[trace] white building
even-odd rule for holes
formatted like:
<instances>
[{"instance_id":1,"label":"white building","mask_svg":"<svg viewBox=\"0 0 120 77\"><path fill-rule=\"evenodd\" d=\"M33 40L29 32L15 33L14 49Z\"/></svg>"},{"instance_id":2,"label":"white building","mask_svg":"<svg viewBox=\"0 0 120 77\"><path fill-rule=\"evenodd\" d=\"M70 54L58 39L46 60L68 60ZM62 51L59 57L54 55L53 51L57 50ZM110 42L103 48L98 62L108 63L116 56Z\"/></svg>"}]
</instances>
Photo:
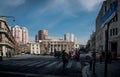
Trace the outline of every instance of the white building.
<instances>
[{"instance_id":1,"label":"white building","mask_svg":"<svg viewBox=\"0 0 120 77\"><path fill-rule=\"evenodd\" d=\"M40 54L41 53L40 48L40 43L38 42L31 42L30 45L30 53L33 54Z\"/></svg>"},{"instance_id":2,"label":"white building","mask_svg":"<svg viewBox=\"0 0 120 77\"><path fill-rule=\"evenodd\" d=\"M64 40L74 42L76 41L74 40L75 38L74 34L68 33L67 32L64 36Z\"/></svg>"}]
</instances>

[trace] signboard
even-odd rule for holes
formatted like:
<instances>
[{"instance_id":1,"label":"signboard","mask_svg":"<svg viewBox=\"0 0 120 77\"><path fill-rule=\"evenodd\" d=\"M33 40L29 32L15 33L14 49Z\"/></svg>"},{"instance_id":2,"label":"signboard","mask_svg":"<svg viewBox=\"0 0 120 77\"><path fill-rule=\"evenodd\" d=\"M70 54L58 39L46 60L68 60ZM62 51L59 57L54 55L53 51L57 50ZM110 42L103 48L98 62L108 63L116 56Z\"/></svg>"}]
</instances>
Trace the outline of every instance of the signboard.
<instances>
[{"instance_id":1,"label":"signboard","mask_svg":"<svg viewBox=\"0 0 120 77\"><path fill-rule=\"evenodd\" d=\"M109 9L108 10L102 18L101 21L101 26L105 25L104 24L109 22L116 14L117 6L117 2L113 2Z\"/></svg>"}]
</instances>

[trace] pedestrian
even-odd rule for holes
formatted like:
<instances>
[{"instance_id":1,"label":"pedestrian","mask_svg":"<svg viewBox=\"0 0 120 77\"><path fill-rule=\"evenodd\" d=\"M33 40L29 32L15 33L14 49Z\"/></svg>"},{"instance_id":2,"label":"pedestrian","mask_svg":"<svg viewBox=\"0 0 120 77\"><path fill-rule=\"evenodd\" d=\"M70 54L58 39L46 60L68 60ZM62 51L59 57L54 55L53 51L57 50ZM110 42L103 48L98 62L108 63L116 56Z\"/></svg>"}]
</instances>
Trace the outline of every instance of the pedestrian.
<instances>
[{"instance_id":1,"label":"pedestrian","mask_svg":"<svg viewBox=\"0 0 120 77\"><path fill-rule=\"evenodd\" d=\"M71 60L71 58L72 54L70 50L68 54L68 55Z\"/></svg>"},{"instance_id":2,"label":"pedestrian","mask_svg":"<svg viewBox=\"0 0 120 77\"><path fill-rule=\"evenodd\" d=\"M101 51L99 54L100 65L102 62L102 58L103 56Z\"/></svg>"},{"instance_id":3,"label":"pedestrian","mask_svg":"<svg viewBox=\"0 0 120 77\"><path fill-rule=\"evenodd\" d=\"M108 62L111 63L112 61L112 55L110 51L108 53Z\"/></svg>"},{"instance_id":4,"label":"pedestrian","mask_svg":"<svg viewBox=\"0 0 120 77\"><path fill-rule=\"evenodd\" d=\"M64 49L62 52L62 56L63 66L64 71L67 63L68 63L67 54Z\"/></svg>"},{"instance_id":5,"label":"pedestrian","mask_svg":"<svg viewBox=\"0 0 120 77\"><path fill-rule=\"evenodd\" d=\"M75 57L78 62L79 59L79 54L77 50L75 53Z\"/></svg>"},{"instance_id":6,"label":"pedestrian","mask_svg":"<svg viewBox=\"0 0 120 77\"><path fill-rule=\"evenodd\" d=\"M2 55L2 51L0 51L0 61L2 61L3 60Z\"/></svg>"}]
</instances>

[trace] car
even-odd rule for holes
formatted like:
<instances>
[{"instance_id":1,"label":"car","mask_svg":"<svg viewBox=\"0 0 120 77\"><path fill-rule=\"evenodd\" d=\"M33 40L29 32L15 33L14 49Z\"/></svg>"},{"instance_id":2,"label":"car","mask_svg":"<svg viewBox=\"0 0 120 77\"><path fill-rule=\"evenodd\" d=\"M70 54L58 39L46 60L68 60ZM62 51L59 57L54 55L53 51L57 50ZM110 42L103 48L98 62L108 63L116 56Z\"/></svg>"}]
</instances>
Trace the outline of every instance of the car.
<instances>
[{"instance_id":1,"label":"car","mask_svg":"<svg viewBox=\"0 0 120 77\"><path fill-rule=\"evenodd\" d=\"M61 57L61 53L62 55L61 51L55 51L54 54L54 56L58 58Z\"/></svg>"},{"instance_id":2,"label":"car","mask_svg":"<svg viewBox=\"0 0 120 77\"><path fill-rule=\"evenodd\" d=\"M87 52L80 51L79 53L81 54L79 54L80 58L90 59L92 57L92 53L90 52L87 53Z\"/></svg>"}]
</instances>

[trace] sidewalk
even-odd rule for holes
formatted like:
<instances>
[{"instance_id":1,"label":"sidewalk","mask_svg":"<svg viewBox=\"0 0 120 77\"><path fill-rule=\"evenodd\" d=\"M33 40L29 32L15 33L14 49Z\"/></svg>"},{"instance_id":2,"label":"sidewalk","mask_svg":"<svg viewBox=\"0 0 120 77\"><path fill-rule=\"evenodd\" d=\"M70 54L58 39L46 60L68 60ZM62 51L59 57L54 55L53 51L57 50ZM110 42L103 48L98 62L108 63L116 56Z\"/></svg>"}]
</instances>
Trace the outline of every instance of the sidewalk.
<instances>
[{"instance_id":1,"label":"sidewalk","mask_svg":"<svg viewBox=\"0 0 120 77\"><path fill-rule=\"evenodd\" d=\"M93 72L89 70L89 65L84 67L82 71L82 73L83 77L104 77L104 63L100 64L101 63L96 63L95 73L97 74L94 75L92 74ZM108 77L120 77L120 58L119 60L113 61L110 63L108 63Z\"/></svg>"},{"instance_id":2,"label":"sidewalk","mask_svg":"<svg viewBox=\"0 0 120 77\"><path fill-rule=\"evenodd\" d=\"M27 54L23 55L19 54L20 55L16 55L11 57L3 57L3 60L7 60L14 59L23 59L29 57L30 57L32 56Z\"/></svg>"}]
</instances>

